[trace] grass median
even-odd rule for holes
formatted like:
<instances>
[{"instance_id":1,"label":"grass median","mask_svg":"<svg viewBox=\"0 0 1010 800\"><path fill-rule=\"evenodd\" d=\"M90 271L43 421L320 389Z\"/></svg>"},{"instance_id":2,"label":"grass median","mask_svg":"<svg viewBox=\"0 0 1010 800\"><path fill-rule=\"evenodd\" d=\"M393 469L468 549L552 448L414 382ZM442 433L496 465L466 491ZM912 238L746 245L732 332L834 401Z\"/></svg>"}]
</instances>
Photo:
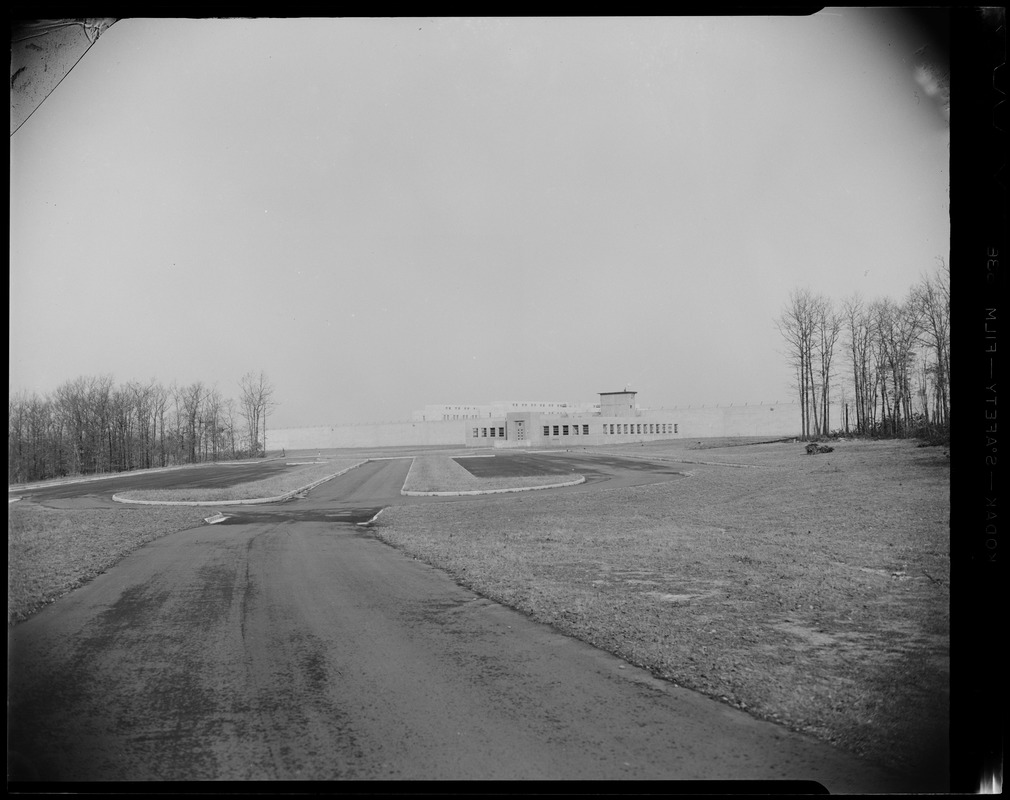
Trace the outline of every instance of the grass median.
<instances>
[{"instance_id":1,"label":"grass median","mask_svg":"<svg viewBox=\"0 0 1010 800\"><path fill-rule=\"evenodd\" d=\"M427 493L512 492L527 489L534 489L574 482L583 478L579 475L546 475L495 477L476 477L451 457L441 455L415 456L403 488L406 492Z\"/></svg>"},{"instance_id":2,"label":"grass median","mask_svg":"<svg viewBox=\"0 0 1010 800\"><path fill-rule=\"evenodd\" d=\"M363 462L363 458L354 457L350 458L333 458L321 461L290 462L293 468L265 479L237 484L233 486L216 488L191 488L134 490L116 494L122 500L153 501L167 503L201 502L206 503L259 500L279 497L340 473Z\"/></svg>"},{"instance_id":3,"label":"grass median","mask_svg":"<svg viewBox=\"0 0 1010 800\"><path fill-rule=\"evenodd\" d=\"M685 452L684 446L648 449L649 457L701 460L687 480L649 486L558 494L530 493L457 504L410 505L387 509L374 527L378 538L448 572L473 589L676 682L897 769L942 774L949 703L949 460L939 448L917 448L910 442L843 442L830 454L808 456L799 442Z\"/></svg>"}]
</instances>

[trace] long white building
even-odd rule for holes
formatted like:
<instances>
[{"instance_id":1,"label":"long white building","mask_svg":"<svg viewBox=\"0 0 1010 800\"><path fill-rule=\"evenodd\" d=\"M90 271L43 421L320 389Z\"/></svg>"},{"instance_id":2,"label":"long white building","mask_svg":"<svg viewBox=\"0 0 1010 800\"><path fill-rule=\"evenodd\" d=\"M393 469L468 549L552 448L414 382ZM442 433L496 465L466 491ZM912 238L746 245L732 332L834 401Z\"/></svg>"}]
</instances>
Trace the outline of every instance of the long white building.
<instances>
[{"instance_id":1,"label":"long white building","mask_svg":"<svg viewBox=\"0 0 1010 800\"><path fill-rule=\"evenodd\" d=\"M583 409L540 411L534 409L522 410L501 409L506 413L472 420L466 429L466 445L473 447L540 447L573 444L589 445L638 441L648 441L680 437L679 424L672 414L662 411L644 411L637 407L635 391L625 391L600 393L600 402Z\"/></svg>"},{"instance_id":2,"label":"long white building","mask_svg":"<svg viewBox=\"0 0 1010 800\"><path fill-rule=\"evenodd\" d=\"M554 447L650 441L667 439L747 436L790 437L801 434L801 411L796 401L784 402L647 409L637 406L635 391L601 392L599 403L524 402L512 401L487 404L451 404L427 406L410 421L338 425L270 430L267 443L270 450L290 449L404 446L457 446L507 448ZM844 410L832 404L832 430L844 427Z\"/></svg>"}]
</instances>

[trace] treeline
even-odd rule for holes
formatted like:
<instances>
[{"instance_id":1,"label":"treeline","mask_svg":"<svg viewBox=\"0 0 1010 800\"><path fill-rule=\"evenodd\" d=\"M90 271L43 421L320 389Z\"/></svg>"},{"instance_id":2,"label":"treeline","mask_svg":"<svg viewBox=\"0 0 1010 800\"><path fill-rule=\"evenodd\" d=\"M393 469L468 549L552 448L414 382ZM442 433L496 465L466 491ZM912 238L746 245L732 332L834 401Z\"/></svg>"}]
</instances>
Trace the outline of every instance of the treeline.
<instances>
[{"instance_id":1,"label":"treeline","mask_svg":"<svg viewBox=\"0 0 1010 800\"><path fill-rule=\"evenodd\" d=\"M796 375L795 386L801 408L803 438L809 438L841 432L884 437L915 437L934 442L950 442L950 268L942 261L935 274L923 277L900 303L887 298L867 302L855 294L837 307L829 298L803 290L794 291L776 324L788 346L787 355ZM833 401L841 407L841 419L832 419L830 411Z\"/></svg>"},{"instance_id":2,"label":"treeline","mask_svg":"<svg viewBox=\"0 0 1010 800\"><path fill-rule=\"evenodd\" d=\"M199 381L186 386L165 386L152 379L149 383L132 382L117 386L111 376L81 377L65 382L48 397L22 391L9 396L9 485L68 476L97 474L265 455L266 421L273 406L273 388L264 374L247 373L240 381L237 402Z\"/></svg>"}]
</instances>

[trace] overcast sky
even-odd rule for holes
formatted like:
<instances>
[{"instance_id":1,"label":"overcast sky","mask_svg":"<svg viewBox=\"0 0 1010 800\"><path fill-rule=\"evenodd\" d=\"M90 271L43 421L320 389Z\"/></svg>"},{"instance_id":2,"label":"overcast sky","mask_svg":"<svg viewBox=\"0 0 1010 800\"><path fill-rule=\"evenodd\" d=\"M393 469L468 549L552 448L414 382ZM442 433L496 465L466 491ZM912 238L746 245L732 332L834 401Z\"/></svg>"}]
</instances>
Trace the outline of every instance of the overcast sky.
<instances>
[{"instance_id":1,"label":"overcast sky","mask_svg":"<svg viewBox=\"0 0 1010 800\"><path fill-rule=\"evenodd\" d=\"M943 94L931 82L949 70L944 43L908 13L878 10L832 9L804 18L122 20L111 26L11 141L10 389L46 394L79 375L184 384L199 380L236 399L241 375L262 369L276 387L273 427L407 419L427 403L483 403L499 400L594 401L599 391L634 389L647 407L787 400L793 393L776 320L794 288L807 288L840 301L851 294L899 299L949 251L948 126Z\"/></svg>"}]
</instances>

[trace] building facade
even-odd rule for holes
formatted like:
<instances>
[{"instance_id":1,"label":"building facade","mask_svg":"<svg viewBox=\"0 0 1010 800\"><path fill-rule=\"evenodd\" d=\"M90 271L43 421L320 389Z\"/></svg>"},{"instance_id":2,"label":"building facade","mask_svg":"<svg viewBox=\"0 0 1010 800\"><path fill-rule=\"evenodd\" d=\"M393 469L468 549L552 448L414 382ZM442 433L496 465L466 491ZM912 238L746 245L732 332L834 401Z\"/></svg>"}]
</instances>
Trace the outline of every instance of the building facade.
<instances>
[{"instance_id":1,"label":"building facade","mask_svg":"<svg viewBox=\"0 0 1010 800\"><path fill-rule=\"evenodd\" d=\"M611 443L640 442L676 438L680 436L679 424L670 413L662 411L643 411L637 408L635 391L601 393L598 410L538 412L534 410L510 411L484 419L473 420L466 426L466 446L473 447L522 448L552 447L572 444L585 446ZM598 408L594 403L588 408Z\"/></svg>"}]
</instances>

